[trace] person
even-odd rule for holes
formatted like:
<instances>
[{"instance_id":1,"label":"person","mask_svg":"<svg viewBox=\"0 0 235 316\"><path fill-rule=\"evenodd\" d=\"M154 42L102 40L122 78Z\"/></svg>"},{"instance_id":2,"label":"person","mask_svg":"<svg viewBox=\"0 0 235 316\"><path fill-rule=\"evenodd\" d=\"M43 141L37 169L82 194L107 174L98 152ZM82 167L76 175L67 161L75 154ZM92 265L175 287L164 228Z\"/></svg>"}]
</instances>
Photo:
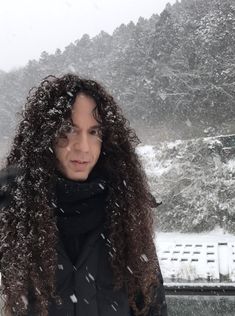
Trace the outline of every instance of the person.
<instances>
[{"instance_id":1,"label":"person","mask_svg":"<svg viewBox=\"0 0 235 316\"><path fill-rule=\"evenodd\" d=\"M5 315L96 316L127 316L131 315L166 316L167 310L162 277L154 244L153 209L153 200L144 170L135 151L139 139L113 98L99 83L93 80L81 78L74 74L67 74L60 77L48 76L38 86L29 92L18 128L1 174L1 205L0 242L2 285Z\"/></svg>"}]
</instances>

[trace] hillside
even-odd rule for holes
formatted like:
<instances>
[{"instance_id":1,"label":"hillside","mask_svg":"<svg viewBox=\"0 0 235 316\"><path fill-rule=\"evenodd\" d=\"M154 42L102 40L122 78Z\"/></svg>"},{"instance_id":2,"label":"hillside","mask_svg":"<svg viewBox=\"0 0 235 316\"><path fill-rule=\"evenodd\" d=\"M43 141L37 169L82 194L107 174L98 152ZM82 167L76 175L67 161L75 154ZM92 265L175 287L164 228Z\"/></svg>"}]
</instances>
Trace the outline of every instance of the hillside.
<instances>
[{"instance_id":1,"label":"hillside","mask_svg":"<svg viewBox=\"0 0 235 316\"><path fill-rule=\"evenodd\" d=\"M156 210L157 224L160 230L165 231L196 232L209 231L220 227L226 231L231 233L235 233L235 135L228 137L213 137L194 139L185 141L163 142L153 146L139 146L137 151L140 156L148 176L153 194L158 201L162 201L162 204Z\"/></svg>"},{"instance_id":2,"label":"hillside","mask_svg":"<svg viewBox=\"0 0 235 316\"><path fill-rule=\"evenodd\" d=\"M24 103L28 90L49 74L61 74L69 72L74 72L86 77L94 78L102 82L115 97L122 107L124 112L143 141L151 143L162 140L170 140L235 133L235 92L234 88L235 66L235 9L234 0L182 0L166 7L160 16L154 14L150 19L141 18L135 25L132 21L127 25L121 25L110 35L104 32L91 39L86 33L81 39L69 44L63 51L57 49L54 55L43 51L39 60L32 60L23 68L8 73L0 72L0 131L2 136L8 136L12 134L17 121L20 117L15 117L16 112L20 111Z\"/></svg>"}]
</instances>

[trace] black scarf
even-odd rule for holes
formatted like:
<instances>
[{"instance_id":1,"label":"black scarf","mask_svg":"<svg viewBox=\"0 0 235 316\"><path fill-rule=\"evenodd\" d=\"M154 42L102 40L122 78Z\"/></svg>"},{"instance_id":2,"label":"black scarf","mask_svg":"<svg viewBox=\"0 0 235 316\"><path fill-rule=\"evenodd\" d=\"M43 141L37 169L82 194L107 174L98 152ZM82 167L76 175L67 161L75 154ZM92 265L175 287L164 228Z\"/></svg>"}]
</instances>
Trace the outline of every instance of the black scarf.
<instances>
[{"instance_id":1,"label":"black scarf","mask_svg":"<svg viewBox=\"0 0 235 316\"><path fill-rule=\"evenodd\" d=\"M58 172L57 177L56 189L57 203L56 216L57 214L57 226L66 251L73 264L75 264L79 253L88 235L96 228L100 225L103 225L105 220L105 210L107 194L107 183L106 179L96 172L92 172L86 181L76 181L65 178L62 174Z\"/></svg>"}]
</instances>

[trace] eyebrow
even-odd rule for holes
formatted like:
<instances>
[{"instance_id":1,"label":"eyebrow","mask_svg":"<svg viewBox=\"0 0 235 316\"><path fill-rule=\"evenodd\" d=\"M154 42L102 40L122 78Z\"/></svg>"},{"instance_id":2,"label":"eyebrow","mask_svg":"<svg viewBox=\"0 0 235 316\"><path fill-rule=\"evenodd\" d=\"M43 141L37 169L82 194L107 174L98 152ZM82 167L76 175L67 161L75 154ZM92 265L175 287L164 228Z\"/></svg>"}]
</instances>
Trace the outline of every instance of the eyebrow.
<instances>
[{"instance_id":1,"label":"eyebrow","mask_svg":"<svg viewBox=\"0 0 235 316\"><path fill-rule=\"evenodd\" d=\"M89 129L92 129L101 128L101 124L95 124L97 125L90 126ZM79 128L79 126L73 123L73 127L74 126L78 128Z\"/></svg>"}]
</instances>

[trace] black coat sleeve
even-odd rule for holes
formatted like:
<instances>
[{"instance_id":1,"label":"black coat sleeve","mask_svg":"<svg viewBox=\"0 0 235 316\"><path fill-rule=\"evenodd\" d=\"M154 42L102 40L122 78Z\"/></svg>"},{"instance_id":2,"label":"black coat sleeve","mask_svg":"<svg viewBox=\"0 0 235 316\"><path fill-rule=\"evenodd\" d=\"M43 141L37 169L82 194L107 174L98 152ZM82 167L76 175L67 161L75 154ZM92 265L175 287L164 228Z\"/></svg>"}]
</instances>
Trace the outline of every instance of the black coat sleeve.
<instances>
[{"instance_id":1,"label":"black coat sleeve","mask_svg":"<svg viewBox=\"0 0 235 316\"><path fill-rule=\"evenodd\" d=\"M7 180L4 173L4 177L1 173L0 176L0 210L6 205L9 199L9 196L5 190L4 187L7 183Z\"/></svg>"},{"instance_id":2,"label":"black coat sleeve","mask_svg":"<svg viewBox=\"0 0 235 316\"><path fill-rule=\"evenodd\" d=\"M8 186L13 187L16 180L16 177L20 175L20 170L13 165L1 170L0 171L0 208L1 208L6 205L9 201L10 197L9 190L10 189L6 190L6 186Z\"/></svg>"},{"instance_id":3,"label":"black coat sleeve","mask_svg":"<svg viewBox=\"0 0 235 316\"><path fill-rule=\"evenodd\" d=\"M5 200L6 197L5 194L1 189L0 187L0 206L1 208L4 204Z\"/></svg>"}]
</instances>

